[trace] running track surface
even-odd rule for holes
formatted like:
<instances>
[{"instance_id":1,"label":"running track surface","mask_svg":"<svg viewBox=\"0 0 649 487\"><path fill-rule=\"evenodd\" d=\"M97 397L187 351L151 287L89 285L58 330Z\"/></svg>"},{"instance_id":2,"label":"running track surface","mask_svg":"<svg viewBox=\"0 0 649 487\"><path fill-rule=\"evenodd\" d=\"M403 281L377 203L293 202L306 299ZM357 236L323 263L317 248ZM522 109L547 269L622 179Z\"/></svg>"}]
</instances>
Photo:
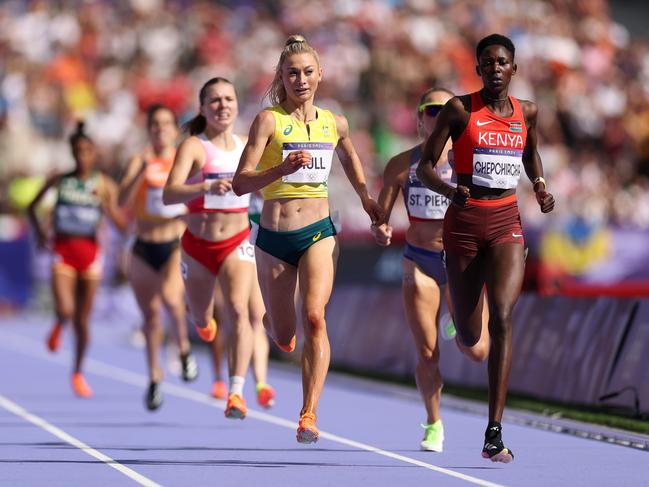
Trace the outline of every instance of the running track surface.
<instances>
[{"instance_id":1,"label":"running track surface","mask_svg":"<svg viewBox=\"0 0 649 487\"><path fill-rule=\"evenodd\" d=\"M31 314L0 318L0 486L116 486L120 485L171 486L327 486L368 485L373 487L423 485L446 486L649 486L649 456L646 452L504 422L504 439L517 455L513 465L494 464L479 457L486 417L443 405L446 440L444 453L422 452L418 449L423 430L418 425L426 418L414 390L330 374L320 403L318 424L323 435L316 445L299 445L295 440L295 423L301 403L300 369L287 364L271 364L269 381L279 393L275 408L263 411L255 403L251 377L245 386L250 412L245 421L224 419L224 403L208 397L212 377L206 349L195 350L201 371L198 381L186 385L168 371L164 389L165 400L160 410L150 414L143 406L143 393L147 383L143 350L129 344L129 326L104 318L94 320L86 376L96 396L86 400L74 398L69 386L71 338L67 329L63 348L56 356L46 352L43 341L52 317Z\"/></svg>"}]
</instances>

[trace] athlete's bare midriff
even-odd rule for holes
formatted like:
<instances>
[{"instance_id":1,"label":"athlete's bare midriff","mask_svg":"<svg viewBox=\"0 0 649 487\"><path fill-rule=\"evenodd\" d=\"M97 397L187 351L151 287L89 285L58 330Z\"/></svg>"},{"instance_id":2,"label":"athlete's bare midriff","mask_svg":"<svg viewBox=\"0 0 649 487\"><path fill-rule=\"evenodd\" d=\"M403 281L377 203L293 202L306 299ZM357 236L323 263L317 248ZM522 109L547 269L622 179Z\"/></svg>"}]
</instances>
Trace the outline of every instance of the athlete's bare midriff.
<instances>
[{"instance_id":1,"label":"athlete's bare midriff","mask_svg":"<svg viewBox=\"0 0 649 487\"><path fill-rule=\"evenodd\" d=\"M138 239L148 242L157 243L169 242L180 237L184 229L185 225L183 221L179 219L173 219L156 221L143 219L136 219L136 235Z\"/></svg>"},{"instance_id":2,"label":"athlete's bare midriff","mask_svg":"<svg viewBox=\"0 0 649 487\"><path fill-rule=\"evenodd\" d=\"M270 200L266 200L261 214L260 225L267 230L276 231L289 231L296 230L323 219L329 216L329 207L328 198L282 198Z\"/></svg>"},{"instance_id":3,"label":"athlete's bare midriff","mask_svg":"<svg viewBox=\"0 0 649 487\"><path fill-rule=\"evenodd\" d=\"M192 213L184 217L187 223L187 228L195 237L214 242L222 241L239 233L249 227L248 214L246 210L242 212L218 212Z\"/></svg>"},{"instance_id":4,"label":"athlete's bare midriff","mask_svg":"<svg viewBox=\"0 0 649 487\"><path fill-rule=\"evenodd\" d=\"M406 242L413 246L432 251L439 252L443 250L443 242L442 238L443 232L443 220L430 220L428 221L411 221L410 225L406 233Z\"/></svg>"}]
</instances>

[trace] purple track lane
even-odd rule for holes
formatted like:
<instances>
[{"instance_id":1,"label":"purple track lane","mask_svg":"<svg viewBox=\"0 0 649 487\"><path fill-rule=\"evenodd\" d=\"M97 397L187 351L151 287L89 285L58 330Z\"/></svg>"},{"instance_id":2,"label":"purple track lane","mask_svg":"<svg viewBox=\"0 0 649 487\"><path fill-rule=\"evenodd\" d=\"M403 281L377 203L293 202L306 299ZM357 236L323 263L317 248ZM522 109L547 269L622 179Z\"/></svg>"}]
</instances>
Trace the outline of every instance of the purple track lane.
<instances>
[{"instance_id":1,"label":"purple track lane","mask_svg":"<svg viewBox=\"0 0 649 487\"><path fill-rule=\"evenodd\" d=\"M384 487L411 485L459 486L649 486L649 452L624 447L504 422L504 440L517 454L513 465L495 464L479 458L486 417L443 405L442 412L446 436L444 453L419 452L424 412L414 390L332 374L328 378L319 409L320 441L314 445L299 445L295 440L295 424L301 403L300 369L286 364L271 364L268 381L278 390L275 408L260 410L254 398L252 380L249 376L245 389L250 413L244 421L223 418L224 402L208 397L212 375L206 349L195 350L201 371L198 381L187 385L167 371L162 408L152 413L145 410L142 397L147 383L143 350L128 344L129 327L104 318L92 322L92 341L86 364L86 378L96 394L92 399L76 399L69 388L71 337L66 329L63 349L53 356L44 348L44 337L51 323L51 316L29 315L0 318L0 486L113 486L117 485L176 486L332 486L365 485Z\"/></svg>"}]
</instances>

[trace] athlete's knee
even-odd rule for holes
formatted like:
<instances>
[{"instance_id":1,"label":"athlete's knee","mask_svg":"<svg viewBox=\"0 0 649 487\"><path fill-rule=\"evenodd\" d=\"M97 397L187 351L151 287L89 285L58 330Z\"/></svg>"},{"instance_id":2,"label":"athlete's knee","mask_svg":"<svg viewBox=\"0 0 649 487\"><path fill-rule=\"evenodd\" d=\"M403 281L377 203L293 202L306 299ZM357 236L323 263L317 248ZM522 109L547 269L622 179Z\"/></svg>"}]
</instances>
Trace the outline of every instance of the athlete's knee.
<instances>
[{"instance_id":1,"label":"athlete's knee","mask_svg":"<svg viewBox=\"0 0 649 487\"><path fill-rule=\"evenodd\" d=\"M153 301L148 303L142 307L142 311L145 323L155 322L155 321L160 319L160 305L157 301Z\"/></svg>"},{"instance_id":2,"label":"athlete's knee","mask_svg":"<svg viewBox=\"0 0 649 487\"><path fill-rule=\"evenodd\" d=\"M492 338L495 339L505 338L511 334L512 322L512 316L511 309L499 309L494 312L492 312L489 318L489 333Z\"/></svg>"},{"instance_id":3,"label":"athlete's knee","mask_svg":"<svg viewBox=\"0 0 649 487\"><path fill-rule=\"evenodd\" d=\"M477 362L482 362L486 360L489 354L489 340L480 340L474 345L470 347L463 346L463 344L459 338L459 336L456 336L457 343L460 348L465 356L471 360Z\"/></svg>"},{"instance_id":4,"label":"athlete's knee","mask_svg":"<svg viewBox=\"0 0 649 487\"><path fill-rule=\"evenodd\" d=\"M488 358L489 354L489 345L478 344L480 345L473 347L472 352L471 359L477 362L484 362Z\"/></svg>"},{"instance_id":5,"label":"athlete's knee","mask_svg":"<svg viewBox=\"0 0 649 487\"><path fill-rule=\"evenodd\" d=\"M315 331L321 331L326 329L325 312L323 308L309 308L305 310L306 320L306 325L311 329Z\"/></svg>"},{"instance_id":6,"label":"athlete's knee","mask_svg":"<svg viewBox=\"0 0 649 487\"><path fill-rule=\"evenodd\" d=\"M265 314L251 313L249 311L249 318L251 325L255 328L259 327L263 327L263 321Z\"/></svg>"},{"instance_id":7,"label":"athlete's knee","mask_svg":"<svg viewBox=\"0 0 649 487\"><path fill-rule=\"evenodd\" d=\"M63 306L59 305L56 310L57 318L61 321L67 321L72 319L73 317L73 310L72 306L68 306L64 305Z\"/></svg>"},{"instance_id":8,"label":"athlete's knee","mask_svg":"<svg viewBox=\"0 0 649 487\"><path fill-rule=\"evenodd\" d=\"M163 296L164 304L169 313L176 317L181 316L185 313L185 304L182 297L167 297Z\"/></svg>"},{"instance_id":9,"label":"athlete's knee","mask_svg":"<svg viewBox=\"0 0 649 487\"><path fill-rule=\"evenodd\" d=\"M142 330L145 334L155 333L163 329L161 317L159 313L156 314L146 315L143 323Z\"/></svg>"},{"instance_id":10,"label":"athlete's knee","mask_svg":"<svg viewBox=\"0 0 649 487\"><path fill-rule=\"evenodd\" d=\"M419 363L428 368L437 368L438 366L440 357L439 348L432 349L425 345L419 348Z\"/></svg>"},{"instance_id":11,"label":"athlete's knee","mask_svg":"<svg viewBox=\"0 0 649 487\"><path fill-rule=\"evenodd\" d=\"M248 307L246 303L239 302L235 300L230 300L228 304L230 316L233 322L234 323L238 323L243 320L248 320Z\"/></svg>"}]
</instances>

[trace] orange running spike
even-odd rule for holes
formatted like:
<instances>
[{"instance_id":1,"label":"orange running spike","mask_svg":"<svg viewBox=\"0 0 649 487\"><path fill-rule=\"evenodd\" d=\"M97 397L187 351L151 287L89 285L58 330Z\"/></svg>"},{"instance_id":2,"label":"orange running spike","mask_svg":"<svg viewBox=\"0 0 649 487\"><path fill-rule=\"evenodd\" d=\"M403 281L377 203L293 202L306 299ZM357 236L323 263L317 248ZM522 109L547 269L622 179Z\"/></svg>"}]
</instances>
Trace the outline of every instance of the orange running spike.
<instances>
[{"instance_id":1,"label":"orange running spike","mask_svg":"<svg viewBox=\"0 0 649 487\"><path fill-rule=\"evenodd\" d=\"M211 394L213 398L220 399L226 399L228 394L227 387L224 381L214 381Z\"/></svg>"},{"instance_id":2,"label":"orange running spike","mask_svg":"<svg viewBox=\"0 0 649 487\"><path fill-rule=\"evenodd\" d=\"M296 346L296 336L294 335L290 341L288 345L283 345L274 340L274 343L283 351L287 353L293 352L295 350Z\"/></svg>"},{"instance_id":3,"label":"orange running spike","mask_svg":"<svg viewBox=\"0 0 649 487\"><path fill-rule=\"evenodd\" d=\"M72 379L72 387L74 392L78 397L87 398L92 396L93 394L92 390L86 382L84 376L78 372L73 374Z\"/></svg>"},{"instance_id":4,"label":"orange running spike","mask_svg":"<svg viewBox=\"0 0 649 487\"><path fill-rule=\"evenodd\" d=\"M266 384L262 384L262 386L257 388L257 400L260 405L265 408L270 408L274 405L275 391L270 385Z\"/></svg>"},{"instance_id":5,"label":"orange running spike","mask_svg":"<svg viewBox=\"0 0 649 487\"><path fill-rule=\"evenodd\" d=\"M225 417L231 419L244 419L247 413L247 409L245 400L240 396L236 394L230 394L228 398L227 405L225 412Z\"/></svg>"},{"instance_id":6,"label":"orange running spike","mask_svg":"<svg viewBox=\"0 0 649 487\"><path fill-rule=\"evenodd\" d=\"M196 325L196 330L201 339L206 342L210 343L215 339L217 332L217 325L215 320L211 319L206 326L202 328Z\"/></svg>"},{"instance_id":7,"label":"orange running spike","mask_svg":"<svg viewBox=\"0 0 649 487\"><path fill-rule=\"evenodd\" d=\"M308 444L317 442L319 438L319 432L316 426L316 417L315 413L310 412L306 412L300 415L299 423L297 431L296 438L299 443Z\"/></svg>"},{"instance_id":8,"label":"orange running spike","mask_svg":"<svg viewBox=\"0 0 649 487\"><path fill-rule=\"evenodd\" d=\"M53 353L59 349L61 340L61 334L63 329L63 325L57 321L53 326L47 338L46 344L49 351Z\"/></svg>"}]
</instances>

